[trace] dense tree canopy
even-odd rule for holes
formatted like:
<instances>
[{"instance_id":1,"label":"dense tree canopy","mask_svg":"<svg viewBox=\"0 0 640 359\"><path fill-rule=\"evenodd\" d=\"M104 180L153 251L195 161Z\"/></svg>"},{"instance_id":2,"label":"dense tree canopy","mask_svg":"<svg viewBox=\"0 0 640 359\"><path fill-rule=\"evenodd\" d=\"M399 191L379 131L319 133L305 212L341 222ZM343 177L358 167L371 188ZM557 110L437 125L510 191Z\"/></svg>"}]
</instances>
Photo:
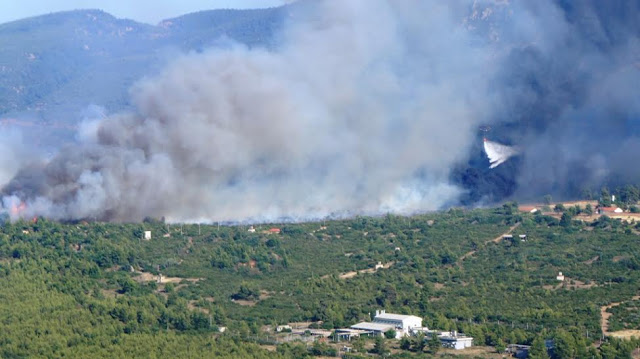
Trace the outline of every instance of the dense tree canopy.
<instances>
[{"instance_id":1,"label":"dense tree canopy","mask_svg":"<svg viewBox=\"0 0 640 359\"><path fill-rule=\"evenodd\" d=\"M244 226L170 225L155 220L139 224L59 223L45 220L5 222L0 229L0 353L1 357L44 356L96 357L125 356L174 357L190 355L196 357L300 357L304 355L332 355L336 347L279 345L276 353L266 351L258 344L275 341L266 328L294 321L314 321L319 328L334 329L370 319L376 309L422 316L427 327L462 332L474 337L476 345L533 344L532 357L544 357L539 341L552 338L556 347L548 354L558 358L579 358L593 350L598 357L629 357L631 342L609 340L597 350L590 343L601 336L599 307L613 303L623 303L611 308L610 330L640 329L640 307L634 299L640 279L637 248L638 226L603 216L591 224L584 224L578 211L562 220L539 214L519 214L514 203L492 210L457 210L411 217L385 216L313 223L256 226L254 233ZM406 352L438 351L433 345L418 337L396 344ZM153 231L150 242L141 239L144 230ZM268 234L268 228L282 227L282 234ZM368 350L357 341L353 346L361 353ZM559 270L565 274L565 282L555 280ZM386 350L395 340L377 344ZM527 234L527 241L519 241L518 234ZM217 330L221 326L229 327L224 334ZM514 236L503 241L505 232Z\"/></svg>"}]
</instances>

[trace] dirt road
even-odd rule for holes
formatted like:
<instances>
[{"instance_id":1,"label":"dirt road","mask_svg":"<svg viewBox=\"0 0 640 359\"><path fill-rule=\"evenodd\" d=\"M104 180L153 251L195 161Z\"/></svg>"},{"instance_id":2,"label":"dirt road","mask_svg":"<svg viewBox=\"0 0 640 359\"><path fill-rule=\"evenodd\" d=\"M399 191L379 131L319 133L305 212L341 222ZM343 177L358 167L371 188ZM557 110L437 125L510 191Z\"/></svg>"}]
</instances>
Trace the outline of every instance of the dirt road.
<instances>
[{"instance_id":1,"label":"dirt road","mask_svg":"<svg viewBox=\"0 0 640 359\"><path fill-rule=\"evenodd\" d=\"M627 336L629 337L632 335L625 335L628 334L634 334L639 337L640 331L636 330L625 330L617 332L609 332L608 327L609 329L609 318L613 315L606 310L618 306L625 302L615 302L606 306L602 306L600 311L601 317L601 329L602 333L606 336L610 335L618 337L623 337ZM631 300L640 300L640 294L631 298Z\"/></svg>"},{"instance_id":2,"label":"dirt road","mask_svg":"<svg viewBox=\"0 0 640 359\"><path fill-rule=\"evenodd\" d=\"M502 240L505 235L509 235L512 234L515 229L519 227L521 223L519 222L510 227L508 231L500 235L493 239L485 241L484 243L485 247L489 242L498 243ZM477 250L473 250L466 253L458 259L457 264L457 265L461 265L464 260L477 252Z\"/></svg>"}]
</instances>

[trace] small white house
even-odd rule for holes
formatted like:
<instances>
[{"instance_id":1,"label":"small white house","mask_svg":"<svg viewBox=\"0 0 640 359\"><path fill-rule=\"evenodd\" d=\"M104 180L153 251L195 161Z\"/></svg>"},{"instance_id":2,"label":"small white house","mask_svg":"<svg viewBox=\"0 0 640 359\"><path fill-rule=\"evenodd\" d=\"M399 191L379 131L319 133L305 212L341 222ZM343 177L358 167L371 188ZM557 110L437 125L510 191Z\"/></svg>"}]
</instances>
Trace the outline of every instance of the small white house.
<instances>
[{"instance_id":1,"label":"small white house","mask_svg":"<svg viewBox=\"0 0 640 359\"><path fill-rule=\"evenodd\" d=\"M256 231L254 227L253 226L250 226L249 230L248 228L248 232L253 233L257 232Z\"/></svg>"},{"instance_id":2,"label":"small white house","mask_svg":"<svg viewBox=\"0 0 640 359\"><path fill-rule=\"evenodd\" d=\"M556 278L559 281L564 281L565 278L562 272L558 272L558 274Z\"/></svg>"},{"instance_id":3,"label":"small white house","mask_svg":"<svg viewBox=\"0 0 640 359\"><path fill-rule=\"evenodd\" d=\"M151 240L151 231L144 231L144 240Z\"/></svg>"},{"instance_id":4,"label":"small white house","mask_svg":"<svg viewBox=\"0 0 640 359\"><path fill-rule=\"evenodd\" d=\"M443 347L448 348L459 350L467 348L473 346L473 338L465 335L460 334L455 331L447 334L448 335L439 336L439 339Z\"/></svg>"},{"instance_id":5,"label":"small white house","mask_svg":"<svg viewBox=\"0 0 640 359\"><path fill-rule=\"evenodd\" d=\"M525 242L527 240L527 236L526 234L523 234L519 235L519 237L520 241Z\"/></svg>"},{"instance_id":6,"label":"small white house","mask_svg":"<svg viewBox=\"0 0 640 359\"><path fill-rule=\"evenodd\" d=\"M278 325L276 328L276 332L291 331L292 329L293 328L289 325Z\"/></svg>"}]
</instances>

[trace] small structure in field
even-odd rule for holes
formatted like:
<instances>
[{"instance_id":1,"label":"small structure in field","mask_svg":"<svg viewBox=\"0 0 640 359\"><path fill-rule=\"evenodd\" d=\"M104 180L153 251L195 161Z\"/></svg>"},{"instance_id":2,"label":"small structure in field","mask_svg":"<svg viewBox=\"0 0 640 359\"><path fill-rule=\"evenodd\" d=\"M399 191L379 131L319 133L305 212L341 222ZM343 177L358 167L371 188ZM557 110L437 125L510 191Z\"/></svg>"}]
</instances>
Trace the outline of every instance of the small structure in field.
<instances>
[{"instance_id":1,"label":"small structure in field","mask_svg":"<svg viewBox=\"0 0 640 359\"><path fill-rule=\"evenodd\" d=\"M286 331L290 332L292 329L293 328L289 325L278 325L276 328L276 332L281 332Z\"/></svg>"},{"instance_id":2,"label":"small structure in field","mask_svg":"<svg viewBox=\"0 0 640 359\"><path fill-rule=\"evenodd\" d=\"M619 207L598 207L597 211L598 211L599 214L617 214L625 212Z\"/></svg>"},{"instance_id":3,"label":"small structure in field","mask_svg":"<svg viewBox=\"0 0 640 359\"><path fill-rule=\"evenodd\" d=\"M519 209L521 212L534 214L540 210L535 206L520 206Z\"/></svg>"}]
</instances>

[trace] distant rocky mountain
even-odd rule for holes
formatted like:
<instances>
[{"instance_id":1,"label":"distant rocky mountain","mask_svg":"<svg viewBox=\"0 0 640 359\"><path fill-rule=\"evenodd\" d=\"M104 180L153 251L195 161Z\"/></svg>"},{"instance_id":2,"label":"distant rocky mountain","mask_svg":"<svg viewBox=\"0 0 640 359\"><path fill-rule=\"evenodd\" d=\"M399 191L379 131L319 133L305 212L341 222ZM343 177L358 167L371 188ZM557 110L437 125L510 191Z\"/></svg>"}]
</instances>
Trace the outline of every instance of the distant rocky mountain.
<instances>
[{"instance_id":1,"label":"distant rocky mountain","mask_svg":"<svg viewBox=\"0 0 640 359\"><path fill-rule=\"evenodd\" d=\"M234 41L253 47L259 46L270 47L275 45L275 34L281 27L289 9L285 7L253 10L219 10L203 11L165 20L154 26L118 18L99 10L80 10L56 13L0 24L0 125L31 125L30 136L43 143L65 141L73 134L72 128L84 116L91 105L103 106L110 114L129 107L128 89L137 80L158 71L164 64L179 53L202 50L209 47Z\"/></svg>"}]
</instances>

